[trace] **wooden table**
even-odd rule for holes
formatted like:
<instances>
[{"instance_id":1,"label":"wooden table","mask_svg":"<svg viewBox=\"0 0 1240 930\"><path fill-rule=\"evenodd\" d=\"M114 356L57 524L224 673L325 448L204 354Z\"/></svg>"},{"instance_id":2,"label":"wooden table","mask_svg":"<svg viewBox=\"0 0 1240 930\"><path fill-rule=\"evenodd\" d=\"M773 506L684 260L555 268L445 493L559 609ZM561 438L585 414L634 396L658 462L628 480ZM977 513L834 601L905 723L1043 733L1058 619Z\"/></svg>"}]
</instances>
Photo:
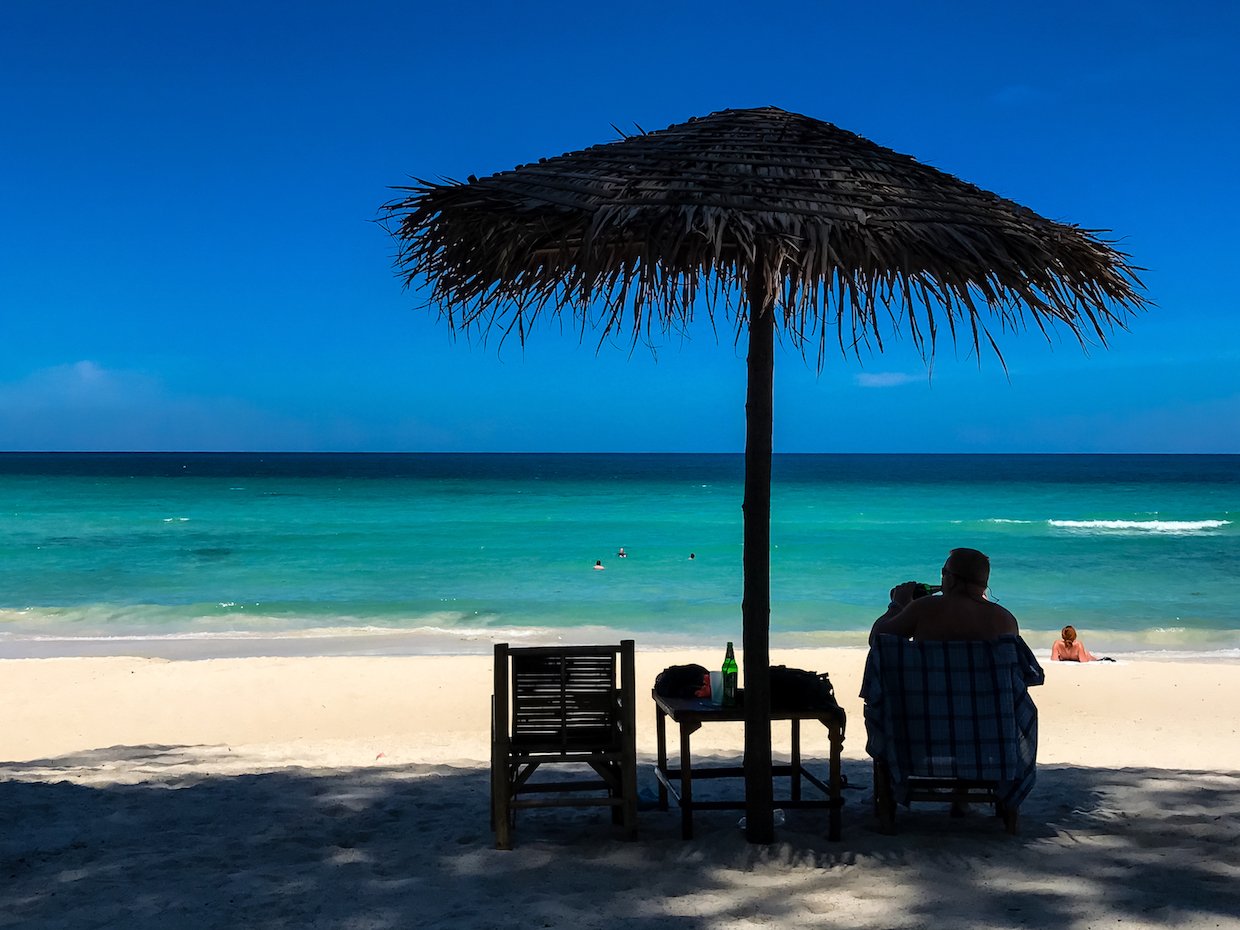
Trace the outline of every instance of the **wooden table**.
<instances>
[{"instance_id":1,"label":"wooden table","mask_svg":"<svg viewBox=\"0 0 1240 930\"><path fill-rule=\"evenodd\" d=\"M744 722L743 694L735 707L723 707L699 698L670 698L654 694L658 754L656 773L659 784L659 808L667 811L669 794L676 799L682 815L682 837L689 840L693 834L693 811L698 810L745 810L745 799L694 801L693 782L700 779L743 778L743 766L716 766L692 768L690 736L704 724L722 722ZM841 755L847 716L841 708L791 711L771 710L771 721L788 720L791 727L791 758L789 764L775 764L772 769L773 776L790 778L789 798L775 798L775 807L787 809L827 809L829 813L829 840L839 840L842 799ZM803 720L817 721L827 730L829 742L829 775L826 784L803 766L801 756L800 725ZM679 725L680 765L676 769L668 767L666 722L668 718ZM802 798L802 778L820 791L823 797Z\"/></svg>"}]
</instances>

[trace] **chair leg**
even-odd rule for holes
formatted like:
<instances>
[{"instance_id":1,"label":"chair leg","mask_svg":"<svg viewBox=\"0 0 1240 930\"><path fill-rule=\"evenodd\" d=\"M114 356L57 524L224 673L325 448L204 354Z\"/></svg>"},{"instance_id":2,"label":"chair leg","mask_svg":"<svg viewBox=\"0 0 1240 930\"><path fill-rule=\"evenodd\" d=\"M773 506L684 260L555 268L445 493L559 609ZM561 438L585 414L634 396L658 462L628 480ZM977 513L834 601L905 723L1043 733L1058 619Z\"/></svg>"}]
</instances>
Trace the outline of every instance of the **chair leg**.
<instances>
[{"instance_id":1,"label":"chair leg","mask_svg":"<svg viewBox=\"0 0 1240 930\"><path fill-rule=\"evenodd\" d=\"M626 840L636 839L637 803L637 780L636 761L625 758L618 763L611 763L607 767L594 766L608 784L608 797L613 803L611 807L611 817L612 825L623 827L623 835Z\"/></svg>"},{"instance_id":2,"label":"chair leg","mask_svg":"<svg viewBox=\"0 0 1240 930\"><path fill-rule=\"evenodd\" d=\"M623 826L625 822L625 805L626 797L624 780L623 765L615 765L610 774L610 780L614 782L613 786L608 788L608 799L613 802L610 809L611 821L614 826Z\"/></svg>"},{"instance_id":3,"label":"chair leg","mask_svg":"<svg viewBox=\"0 0 1240 930\"><path fill-rule=\"evenodd\" d=\"M637 773L635 663L635 644L633 640L622 640L620 654L620 696L622 704L623 751L620 764L620 776L623 801L623 819L624 835L626 839L637 839L637 796L638 792Z\"/></svg>"},{"instance_id":4,"label":"chair leg","mask_svg":"<svg viewBox=\"0 0 1240 930\"><path fill-rule=\"evenodd\" d=\"M633 757L622 762L623 804L622 808L623 814L622 820L625 839L632 840L637 839L637 805L638 797L636 761Z\"/></svg>"},{"instance_id":5,"label":"chair leg","mask_svg":"<svg viewBox=\"0 0 1240 930\"><path fill-rule=\"evenodd\" d=\"M491 825L496 837L496 848L507 850L512 848L512 816L513 774L509 767L508 680L508 644L496 644L494 654L494 687L491 706Z\"/></svg>"},{"instance_id":6,"label":"chair leg","mask_svg":"<svg viewBox=\"0 0 1240 930\"><path fill-rule=\"evenodd\" d=\"M1005 806L1001 808L1005 831L1010 835L1019 835L1019 807L1007 807Z\"/></svg>"},{"instance_id":7,"label":"chair leg","mask_svg":"<svg viewBox=\"0 0 1240 930\"><path fill-rule=\"evenodd\" d=\"M894 835L896 831L895 826L895 799L889 771L885 763L875 759L873 767L874 801L875 812L879 822L879 831L886 835Z\"/></svg>"},{"instance_id":8,"label":"chair leg","mask_svg":"<svg viewBox=\"0 0 1240 930\"><path fill-rule=\"evenodd\" d=\"M493 758L491 772L491 814L492 828L496 834L496 849L508 850L512 849L512 813L511 804L512 792L506 762Z\"/></svg>"}]
</instances>

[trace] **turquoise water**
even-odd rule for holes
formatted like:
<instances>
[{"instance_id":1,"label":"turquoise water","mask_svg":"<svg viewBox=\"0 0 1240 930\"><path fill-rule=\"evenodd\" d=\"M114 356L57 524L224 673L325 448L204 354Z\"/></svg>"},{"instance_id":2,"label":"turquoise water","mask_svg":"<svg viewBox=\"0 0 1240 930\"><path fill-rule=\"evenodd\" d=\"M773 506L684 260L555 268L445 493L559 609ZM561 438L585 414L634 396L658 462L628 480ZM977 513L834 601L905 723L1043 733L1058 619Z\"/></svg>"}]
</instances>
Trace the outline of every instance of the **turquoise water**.
<instances>
[{"instance_id":1,"label":"turquoise water","mask_svg":"<svg viewBox=\"0 0 1240 930\"><path fill-rule=\"evenodd\" d=\"M393 652L484 651L494 639L632 635L650 645L679 645L740 639L742 458L728 455L90 455L0 454L0 656L107 652L190 655L352 651ZM772 644L860 644L894 582L935 579L947 550L960 544L980 548L993 558L992 595L1015 613L1031 641L1073 622L1093 651L1240 654L1240 456L903 456L776 456L772 505Z\"/></svg>"}]
</instances>

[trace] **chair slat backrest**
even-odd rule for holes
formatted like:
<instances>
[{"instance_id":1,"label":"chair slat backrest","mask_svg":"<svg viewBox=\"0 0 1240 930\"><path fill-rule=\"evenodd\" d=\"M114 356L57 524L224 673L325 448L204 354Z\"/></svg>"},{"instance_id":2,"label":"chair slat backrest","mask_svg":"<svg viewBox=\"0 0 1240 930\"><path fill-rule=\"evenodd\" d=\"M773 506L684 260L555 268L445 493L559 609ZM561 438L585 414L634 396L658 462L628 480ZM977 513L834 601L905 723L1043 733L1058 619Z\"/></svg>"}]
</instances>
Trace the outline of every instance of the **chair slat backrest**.
<instances>
[{"instance_id":1,"label":"chair slat backrest","mask_svg":"<svg viewBox=\"0 0 1240 930\"><path fill-rule=\"evenodd\" d=\"M620 710L617 683L617 646L543 647L511 650L512 743L529 751L553 752L612 751L620 748Z\"/></svg>"}]
</instances>

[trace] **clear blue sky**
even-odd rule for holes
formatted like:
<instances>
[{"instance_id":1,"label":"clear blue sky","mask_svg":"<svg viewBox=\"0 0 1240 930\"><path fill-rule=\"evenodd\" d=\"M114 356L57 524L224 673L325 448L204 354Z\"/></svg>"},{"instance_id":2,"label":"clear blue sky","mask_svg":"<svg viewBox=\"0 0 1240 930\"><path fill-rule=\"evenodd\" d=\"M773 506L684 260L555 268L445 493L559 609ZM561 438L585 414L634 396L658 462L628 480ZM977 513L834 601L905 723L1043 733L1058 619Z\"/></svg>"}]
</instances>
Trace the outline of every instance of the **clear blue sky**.
<instances>
[{"instance_id":1,"label":"clear blue sky","mask_svg":"<svg viewBox=\"0 0 1240 930\"><path fill-rule=\"evenodd\" d=\"M789 350L776 357L776 451L1240 452L1240 316L1235 287L1240 237L1240 5L1213 1L886 2L649 3L187 2L9 0L0 14L0 449L137 449L741 451L744 432L745 347L704 327L649 354L547 327L522 348L458 342L392 275L393 244L373 219L406 179L479 175L616 138L611 126L657 128L724 108L773 105L828 120L1063 221L1112 231L1140 267L1154 308L1087 356L1070 339L1049 346L1036 332L1002 339L1009 368L941 347L932 375L898 342L882 357L829 357L821 375Z\"/></svg>"}]
</instances>

